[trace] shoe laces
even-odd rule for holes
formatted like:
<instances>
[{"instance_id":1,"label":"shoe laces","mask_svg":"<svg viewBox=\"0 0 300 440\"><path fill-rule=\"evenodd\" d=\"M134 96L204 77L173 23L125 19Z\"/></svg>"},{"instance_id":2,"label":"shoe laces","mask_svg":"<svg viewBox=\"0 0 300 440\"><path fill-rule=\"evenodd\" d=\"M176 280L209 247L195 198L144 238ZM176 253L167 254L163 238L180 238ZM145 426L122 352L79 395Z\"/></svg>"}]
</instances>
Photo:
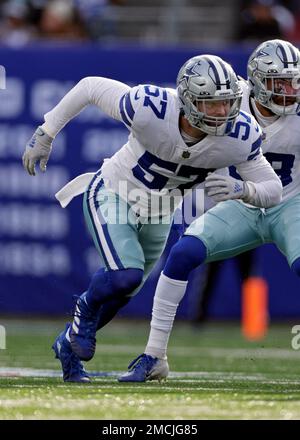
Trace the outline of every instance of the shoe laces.
<instances>
[{"instance_id":1,"label":"shoe laces","mask_svg":"<svg viewBox=\"0 0 300 440\"><path fill-rule=\"evenodd\" d=\"M141 354L129 364L128 368L129 370L138 369L146 367L149 367L149 360L151 363L152 359L154 361L156 360L152 357L143 353ZM150 366L152 366L151 364Z\"/></svg>"}]
</instances>

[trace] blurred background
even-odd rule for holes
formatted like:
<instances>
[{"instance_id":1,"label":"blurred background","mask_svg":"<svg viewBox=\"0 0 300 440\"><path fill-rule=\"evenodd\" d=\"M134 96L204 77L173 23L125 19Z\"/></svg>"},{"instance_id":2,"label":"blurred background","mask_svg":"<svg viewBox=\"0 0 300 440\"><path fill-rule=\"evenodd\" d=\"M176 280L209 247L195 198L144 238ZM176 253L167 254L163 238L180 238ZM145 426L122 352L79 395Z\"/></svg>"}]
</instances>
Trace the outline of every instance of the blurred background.
<instances>
[{"instance_id":1,"label":"blurred background","mask_svg":"<svg viewBox=\"0 0 300 440\"><path fill-rule=\"evenodd\" d=\"M54 197L55 192L69 180L84 172L98 170L104 157L109 157L122 146L128 135L126 128L92 107L87 108L58 135L46 173L32 178L25 173L20 162L26 142L43 119L43 115L53 107L75 83L85 76L105 76L122 81L130 85L145 83L174 87L178 70L187 59L195 55L208 52L222 57L229 62L240 75L245 76L247 59L253 48L262 41L271 38L287 39L299 46L300 38L300 2L296 0L262 0L256 1L222 0L0 0L0 64L6 68L6 89L0 91L0 315L39 316L43 315L58 316L66 315L71 309L73 295L85 291L91 274L98 268L99 259L84 225L80 198L76 198L67 209L62 209ZM286 260L273 245L265 245L250 255L247 260L234 259L194 271L187 294L180 307L179 316L196 323L208 319L239 319L241 314L241 282L250 274L257 274L266 280L269 290L269 316L273 321L300 317L299 281L290 271ZM165 253L143 289L119 315L128 317L150 317L155 284L171 244L175 242L180 231L174 229L171 233ZM205 300L200 301L206 285Z\"/></svg>"}]
</instances>

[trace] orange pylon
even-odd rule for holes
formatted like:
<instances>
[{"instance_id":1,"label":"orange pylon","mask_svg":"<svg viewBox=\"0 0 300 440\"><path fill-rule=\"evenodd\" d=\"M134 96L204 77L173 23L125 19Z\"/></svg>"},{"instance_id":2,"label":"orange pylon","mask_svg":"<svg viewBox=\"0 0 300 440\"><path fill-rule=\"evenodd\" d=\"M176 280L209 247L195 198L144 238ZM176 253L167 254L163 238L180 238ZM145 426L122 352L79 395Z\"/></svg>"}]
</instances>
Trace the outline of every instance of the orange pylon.
<instances>
[{"instance_id":1,"label":"orange pylon","mask_svg":"<svg viewBox=\"0 0 300 440\"><path fill-rule=\"evenodd\" d=\"M244 283L242 287L242 332L245 338L252 341L263 339L267 333L268 327L268 286L266 281L260 277L249 277Z\"/></svg>"}]
</instances>

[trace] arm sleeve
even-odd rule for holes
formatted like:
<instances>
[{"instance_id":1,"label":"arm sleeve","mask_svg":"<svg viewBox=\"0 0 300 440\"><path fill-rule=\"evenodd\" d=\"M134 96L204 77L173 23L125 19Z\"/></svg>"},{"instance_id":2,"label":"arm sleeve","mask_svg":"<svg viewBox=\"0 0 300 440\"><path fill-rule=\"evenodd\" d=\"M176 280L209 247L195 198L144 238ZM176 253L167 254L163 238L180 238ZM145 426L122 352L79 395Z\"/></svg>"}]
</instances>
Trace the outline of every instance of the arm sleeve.
<instances>
[{"instance_id":1,"label":"arm sleeve","mask_svg":"<svg viewBox=\"0 0 300 440\"><path fill-rule=\"evenodd\" d=\"M256 207L267 208L274 206L281 202L282 196L282 185L280 180L271 166L261 152L255 157L255 160L249 160L238 165L236 167L245 184L245 195L243 198L244 201L251 204Z\"/></svg>"},{"instance_id":2,"label":"arm sleeve","mask_svg":"<svg viewBox=\"0 0 300 440\"><path fill-rule=\"evenodd\" d=\"M106 114L117 120L122 121L119 105L121 97L130 90L129 86L123 83L113 80L101 77L86 77L76 84L50 112L46 113L44 117L45 122L42 126L48 135L54 138L63 127L89 104L93 104L99 107Z\"/></svg>"}]
</instances>

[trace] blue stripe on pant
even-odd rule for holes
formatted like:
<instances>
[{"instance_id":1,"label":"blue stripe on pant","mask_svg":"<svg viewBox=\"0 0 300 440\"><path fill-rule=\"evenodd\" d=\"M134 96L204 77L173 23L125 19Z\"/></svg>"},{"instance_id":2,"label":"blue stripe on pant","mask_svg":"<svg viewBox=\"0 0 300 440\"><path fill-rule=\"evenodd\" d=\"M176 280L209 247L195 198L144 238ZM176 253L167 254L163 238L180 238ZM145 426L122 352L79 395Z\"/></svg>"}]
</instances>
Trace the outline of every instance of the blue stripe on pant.
<instances>
[{"instance_id":1,"label":"blue stripe on pant","mask_svg":"<svg viewBox=\"0 0 300 440\"><path fill-rule=\"evenodd\" d=\"M132 268L143 270L145 278L162 253L170 228L170 224L165 222L152 224L150 223L142 224L137 223L137 218L135 214L128 204L117 194L105 187L102 182L100 174L93 181L84 195L84 201L83 206L86 222L102 261L102 266L104 266L109 270L115 270Z\"/></svg>"},{"instance_id":2,"label":"blue stripe on pant","mask_svg":"<svg viewBox=\"0 0 300 440\"><path fill-rule=\"evenodd\" d=\"M103 187L103 180L99 171L91 182L85 195L84 203L88 213L89 221L92 226L92 233L98 248L103 258L106 267L113 270L124 269L124 268L114 247L108 231L106 222L101 212L99 201L97 199L97 194L101 187Z\"/></svg>"}]
</instances>

